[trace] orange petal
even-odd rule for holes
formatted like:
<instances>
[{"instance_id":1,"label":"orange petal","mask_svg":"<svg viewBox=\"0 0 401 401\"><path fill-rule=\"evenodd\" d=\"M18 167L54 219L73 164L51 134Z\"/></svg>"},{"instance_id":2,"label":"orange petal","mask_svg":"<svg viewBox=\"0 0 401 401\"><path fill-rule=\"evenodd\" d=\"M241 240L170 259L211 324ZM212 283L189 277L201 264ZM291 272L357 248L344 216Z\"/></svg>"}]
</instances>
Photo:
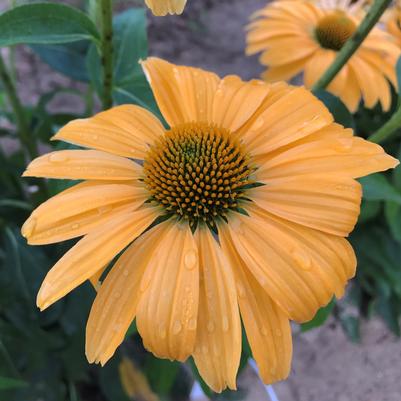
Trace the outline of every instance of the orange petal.
<instances>
[{"instance_id":1,"label":"orange petal","mask_svg":"<svg viewBox=\"0 0 401 401\"><path fill-rule=\"evenodd\" d=\"M258 155L270 152L281 147L313 133L328 125L333 121L333 117L324 105L318 99L305 89L300 87L299 88L281 84L274 87L261 106L255 116L250 119L248 123L241 128L237 135L242 138L250 152L254 155Z\"/></svg>"},{"instance_id":2,"label":"orange petal","mask_svg":"<svg viewBox=\"0 0 401 401\"><path fill-rule=\"evenodd\" d=\"M164 117L170 126L175 126L184 123L198 121L211 122L211 117L213 99L219 80L218 76L212 73L204 71L200 69L182 66L177 66L158 58L152 57L142 62L142 66L150 84L159 107Z\"/></svg>"},{"instance_id":3,"label":"orange petal","mask_svg":"<svg viewBox=\"0 0 401 401\"><path fill-rule=\"evenodd\" d=\"M108 263L123 249L147 228L157 216L155 209L147 207L142 209L126 213L115 218L101 228L91 232L82 239L59 260L48 273L45 278L39 291L37 298L37 305L42 311L68 293L73 289L91 277Z\"/></svg>"},{"instance_id":4,"label":"orange petal","mask_svg":"<svg viewBox=\"0 0 401 401\"><path fill-rule=\"evenodd\" d=\"M360 210L360 205L362 194L361 185L353 179L342 175L329 175L312 174L308 175L284 177L266 181L264 186L253 189L250 197L253 201L267 211L290 221L331 234L342 236L346 236L354 229Z\"/></svg>"},{"instance_id":5,"label":"orange petal","mask_svg":"<svg viewBox=\"0 0 401 401\"><path fill-rule=\"evenodd\" d=\"M104 152L92 150L65 150L48 153L35 159L28 165L27 169L22 176L35 177L41 177L63 179L82 180L131 180L139 178L142 174L142 167L130 160Z\"/></svg>"},{"instance_id":6,"label":"orange petal","mask_svg":"<svg viewBox=\"0 0 401 401\"><path fill-rule=\"evenodd\" d=\"M346 130L338 124L332 124L306 138L272 154L268 154L262 157L258 161L260 167L256 172L258 180L265 182L273 178L316 173L323 174L330 173L357 178L376 172L383 171L398 165L399 161L385 153L382 147L358 137L352 137L352 130Z\"/></svg>"},{"instance_id":7,"label":"orange petal","mask_svg":"<svg viewBox=\"0 0 401 401\"><path fill-rule=\"evenodd\" d=\"M121 344L130 325L135 317L138 303L141 297L140 284L144 273L151 259L157 257L155 250L160 243L165 240L168 226L160 223L136 239L119 258L103 282L92 306L87 325L86 336L86 354L89 362L99 362L103 365L111 358L117 348Z\"/></svg>"},{"instance_id":8,"label":"orange petal","mask_svg":"<svg viewBox=\"0 0 401 401\"><path fill-rule=\"evenodd\" d=\"M79 184L61 193L45 202L36 209L22 227L22 235L27 238L29 244L35 245L52 243L62 241L84 235L97 227L101 226L120 214L134 210L144 203L148 196L141 184L108 184L104 185L100 184L86 185Z\"/></svg>"},{"instance_id":9,"label":"orange petal","mask_svg":"<svg viewBox=\"0 0 401 401\"><path fill-rule=\"evenodd\" d=\"M234 277L230 266L220 247L208 229L204 227L199 227L196 233L199 246L200 264L200 288L198 326L194 356L195 363L203 379L216 392L220 392L227 387L236 390L236 376L239 365L241 352L241 328Z\"/></svg>"},{"instance_id":10,"label":"orange petal","mask_svg":"<svg viewBox=\"0 0 401 401\"><path fill-rule=\"evenodd\" d=\"M149 262L147 270L141 282L141 289L142 293L137 312L137 326L143 340L144 346L158 357L174 360L185 361L193 350L195 341L197 318L199 290L199 271L198 250L192 233L187 223L182 224L175 221L168 221L163 223L167 228L162 242L154 246L154 256Z\"/></svg>"},{"instance_id":11,"label":"orange petal","mask_svg":"<svg viewBox=\"0 0 401 401\"><path fill-rule=\"evenodd\" d=\"M74 120L65 125L52 139L62 140L73 144L96 149L111 153L116 155L139 159L143 159L149 147L148 145L154 143L158 138L164 134L164 129L162 125L155 116L148 111L138 106L130 105L121 105L100 113L91 118Z\"/></svg>"},{"instance_id":12,"label":"orange petal","mask_svg":"<svg viewBox=\"0 0 401 401\"><path fill-rule=\"evenodd\" d=\"M228 76L223 79L220 82L214 98L213 109L213 123L223 127L233 132L242 126L253 115L269 92L269 86L260 81L256 80L245 82L236 76Z\"/></svg>"},{"instance_id":13,"label":"orange petal","mask_svg":"<svg viewBox=\"0 0 401 401\"><path fill-rule=\"evenodd\" d=\"M155 16L164 16L168 14L181 14L184 9L186 4L186 0L145 0L146 5L150 8Z\"/></svg>"},{"instance_id":14,"label":"orange petal","mask_svg":"<svg viewBox=\"0 0 401 401\"><path fill-rule=\"evenodd\" d=\"M225 225L219 226L219 237L221 241L223 252L227 255L229 259L236 278L238 298L242 318L253 355L259 367L259 371L264 383L268 384L284 379L288 376L291 367L292 349L291 329L288 318L272 300L249 272L245 264L237 252Z\"/></svg>"},{"instance_id":15,"label":"orange petal","mask_svg":"<svg viewBox=\"0 0 401 401\"><path fill-rule=\"evenodd\" d=\"M327 304L331 299L333 295L342 296L346 282L354 275L356 264L356 259L351 247L345 239L327 234L286 221L262 211L250 204L247 209L251 217L241 215L231 220L227 227L233 242L239 254L259 283L267 292L270 297L278 304L288 317L299 322L309 321L319 308Z\"/></svg>"}]
</instances>

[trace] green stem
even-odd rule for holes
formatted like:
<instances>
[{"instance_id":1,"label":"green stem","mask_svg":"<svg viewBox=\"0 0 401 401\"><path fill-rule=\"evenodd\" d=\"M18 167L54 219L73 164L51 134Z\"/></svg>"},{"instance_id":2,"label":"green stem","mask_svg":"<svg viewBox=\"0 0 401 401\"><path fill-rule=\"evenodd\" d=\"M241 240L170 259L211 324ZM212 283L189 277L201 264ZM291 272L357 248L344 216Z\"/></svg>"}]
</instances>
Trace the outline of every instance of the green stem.
<instances>
[{"instance_id":1,"label":"green stem","mask_svg":"<svg viewBox=\"0 0 401 401\"><path fill-rule=\"evenodd\" d=\"M1 55L0 56L0 79L3 84L6 93L9 101L14 113L16 121L17 131L22 145L29 159L35 159L38 155L38 151L36 143L32 138L29 131L29 125L22 105L19 98L15 87L13 81L8 72L7 68Z\"/></svg>"},{"instance_id":2,"label":"green stem","mask_svg":"<svg viewBox=\"0 0 401 401\"><path fill-rule=\"evenodd\" d=\"M113 75L113 38L112 15L112 0L99 0L99 4L101 8L100 13L102 21L101 22L102 29L101 46L101 61L103 69L103 80L102 103L103 109L109 109L112 105L112 97Z\"/></svg>"},{"instance_id":3,"label":"green stem","mask_svg":"<svg viewBox=\"0 0 401 401\"><path fill-rule=\"evenodd\" d=\"M315 84L312 89L313 90L323 89L327 87L337 74L352 56L378 21L391 2L391 0L376 0L353 35L344 45L338 53L334 61L321 77Z\"/></svg>"},{"instance_id":4,"label":"green stem","mask_svg":"<svg viewBox=\"0 0 401 401\"><path fill-rule=\"evenodd\" d=\"M399 106L397 110L386 123L373 134L369 137L369 141L377 143L381 143L390 138L401 126L401 107Z\"/></svg>"},{"instance_id":5,"label":"green stem","mask_svg":"<svg viewBox=\"0 0 401 401\"><path fill-rule=\"evenodd\" d=\"M14 364L14 363L6 348L0 338L0 355L2 355L4 361L9 365L10 369L16 378L21 378L21 376L18 371Z\"/></svg>"}]
</instances>

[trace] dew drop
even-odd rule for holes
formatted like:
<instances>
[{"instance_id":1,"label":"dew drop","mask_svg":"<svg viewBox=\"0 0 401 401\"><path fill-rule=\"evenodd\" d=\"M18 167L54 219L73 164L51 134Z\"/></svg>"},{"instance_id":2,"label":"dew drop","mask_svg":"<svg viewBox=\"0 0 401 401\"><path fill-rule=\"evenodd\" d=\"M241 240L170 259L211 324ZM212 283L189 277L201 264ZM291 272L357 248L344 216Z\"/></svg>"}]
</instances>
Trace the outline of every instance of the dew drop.
<instances>
[{"instance_id":1,"label":"dew drop","mask_svg":"<svg viewBox=\"0 0 401 401\"><path fill-rule=\"evenodd\" d=\"M74 230L78 229L79 228L79 224L78 223L74 223L73 225L72 223L71 229Z\"/></svg>"},{"instance_id":2,"label":"dew drop","mask_svg":"<svg viewBox=\"0 0 401 401\"><path fill-rule=\"evenodd\" d=\"M117 291L117 292L114 293L114 297L117 298L119 298L121 295L121 293Z\"/></svg>"},{"instance_id":3,"label":"dew drop","mask_svg":"<svg viewBox=\"0 0 401 401\"><path fill-rule=\"evenodd\" d=\"M173 326L172 331L174 335L176 335L180 333L182 329L182 325L181 325L180 321L176 320L173 324Z\"/></svg>"},{"instance_id":4,"label":"dew drop","mask_svg":"<svg viewBox=\"0 0 401 401\"><path fill-rule=\"evenodd\" d=\"M187 251L184 257L184 264L187 269L190 270L194 269L197 263L197 254L196 250L192 249L188 251Z\"/></svg>"},{"instance_id":5,"label":"dew drop","mask_svg":"<svg viewBox=\"0 0 401 401\"><path fill-rule=\"evenodd\" d=\"M188 329L192 331L196 329L197 327L197 322L195 318L191 318L188 323Z\"/></svg>"},{"instance_id":6,"label":"dew drop","mask_svg":"<svg viewBox=\"0 0 401 401\"><path fill-rule=\"evenodd\" d=\"M36 227L37 223L37 219L34 217L30 217L24 224L22 227L21 232L22 230L22 235L26 238L30 237L33 233Z\"/></svg>"},{"instance_id":7,"label":"dew drop","mask_svg":"<svg viewBox=\"0 0 401 401\"><path fill-rule=\"evenodd\" d=\"M202 348L203 355L204 353L205 355L209 354L209 350L207 345L203 345Z\"/></svg>"},{"instance_id":8,"label":"dew drop","mask_svg":"<svg viewBox=\"0 0 401 401\"><path fill-rule=\"evenodd\" d=\"M229 324L228 317L226 316L224 316L222 320L222 328L224 332L227 332L229 328Z\"/></svg>"},{"instance_id":9,"label":"dew drop","mask_svg":"<svg viewBox=\"0 0 401 401\"><path fill-rule=\"evenodd\" d=\"M261 128L262 127L264 123L264 119L261 117L259 117L255 122L252 127L253 130L257 130Z\"/></svg>"},{"instance_id":10,"label":"dew drop","mask_svg":"<svg viewBox=\"0 0 401 401\"><path fill-rule=\"evenodd\" d=\"M260 329L262 335L264 336L268 336L268 334L269 334L267 329L264 327L262 327L261 330Z\"/></svg>"},{"instance_id":11,"label":"dew drop","mask_svg":"<svg viewBox=\"0 0 401 401\"><path fill-rule=\"evenodd\" d=\"M294 249L291 253L291 254L301 269L306 270L310 270L312 266L312 261L310 257L304 252L303 251L298 249Z\"/></svg>"},{"instance_id":12,"label":"dew drop","mask_svg":"<svg viewBox=\"0 0 401 401\"><path fill-rule=\"evenodd\" d=\"M61 152L54 152L56 153L51 153L49 156L49 161L53 163L57 163L66 162L68 159L68 157L64 154Z\"/></svg>"},{"instance_id":13,"label":"dew drop","mask_svg":"<svg viewBox=\"0 0 401 401\"><path fill-rule=\"evenodd\" d=\"M352 137L348 138L341 138L337 139L337 144L335 147L336 150L340 152L348 152L351 150L353 141Z\"/></svg>"},{"instance_id":14,"label":"dew drop","mask_svg":"<svg viewBox=\"0 0 401 401\"><path fill-rule=\"evenodd\" d=\"M167 332L165 327L163 326L162 325L159 329L159 334L162 339L165 339L167 335Z\"/></svg>"},{"instance_id":15,"label":"dew drop","mask_svg":"<svg viewBox=\"0 0 401 401\"><path fill-rule=\"evenodd\" d=\"M97 134L93 134L92 137L92 139L96 141L97 139L98 141L99 137Z\"/></svg>"},{"instance_id":16,"label":"dew drop","mask_svg":"<svg viewBox=\"0 0 401 401\"><path fill-rule=\"evenodd\" d=\"M214 322L213 321L209 321L207 325L207 331L210 333L214 332L215 328Z\"/></svg>"},{"instance_id":17,"label":"dew drop","mask_svg":"<svg viewBox=\"0 0 401 401\"><path fill-rule=\"evenodd\" d=\"M123 276L125 276L125 277L129 275L129 273L128 269L125 269L123 272Z\"/></svg>"},{"instance_id":18,"label":"dew drop","mask_svg":"<svg viewBox=\"0 0 401 401\"><path fill-rule=\"evenodd\" d=\"M104 205L106 206L99 207L97 210L99 214L103 214L108 212L112 210L112 206L110 205Z\"/></svg>"}]
</instances>

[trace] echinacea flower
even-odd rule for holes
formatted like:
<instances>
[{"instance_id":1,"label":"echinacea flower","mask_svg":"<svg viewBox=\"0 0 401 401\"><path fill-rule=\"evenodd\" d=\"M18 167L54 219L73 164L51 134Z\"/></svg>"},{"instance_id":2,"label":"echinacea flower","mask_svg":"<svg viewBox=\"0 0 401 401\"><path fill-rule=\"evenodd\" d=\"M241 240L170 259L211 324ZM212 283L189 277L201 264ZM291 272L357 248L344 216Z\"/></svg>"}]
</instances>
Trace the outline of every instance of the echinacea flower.
<instances>
[{"instance_id":1,"label":"echinacea flower","mask_svg":"<svg viewBox=\"0 0 401 401\"><path fill-rule=\"evenodd\" d=\"M254 14L247 36L247 54L261 53L260 62L269 68L262 76L267 81L288 80L302 72L306 87L311 88L333 62L338 52L355 31L360 22L360 18L336 7L332 9L321 8L309 1L290 1L282 0L268 4L265 8ZM395 65L401 52L389 34L375 27L358 49L329 85L327 90L340 98L351 112L356 111L362 97L366 107L371 108L379 102L386 112L391 106L390 82L397 88Z\"/></svg>"},{"instance_id":2,"label":"echinacea flower","mask_svg":"<svg viewBox=\"0 0 401 401\"><path fill-rule=\"evenodd\" d=\"M256 80L245 83L235 76L220 77L200 69L174 65L157 58L150 58L142 64L168 128L146 109L132 105L118 106L89 118L71 121L53 138L92 149L56 151L38 158L28 166L25 176L86 180L50 199L35 210L21 229L30 244L46 244L81 236L85 236L57 262L47 275L38 294L37 305L43 310L92 276L98 277L117 254L122 253L101 284L91 310L87 326L86 353L89 361L105 364L123 340L134 318L145 347L158 357L184 361L192 355L201 375L213 390L220 391L227 386L234 390L241 352L241 316L250 345L264 381L268 383L285 378L289 373L292 349L289 320L307 321L335 295L341 297L347 280L354 276L356 262L353 250L345 238L354 227L360 210L361 188L355 178L393 167L399 162L386 154L380 146L353 136L352 131L336 124L326 107L306 89L281 83L269 84Z\"/></svg>"},{"instance_id":3,"label":"echinacea flower","mask_svg":"<svg viewBox=\"0 0 401 401\"><path fill-rule=\"evenodd\" d=\"M145 0L146 5L150 8L155 16L164 16L168 14L181 14L185 7L187 0Z\"/></svg>"},{"instance_id":4,"label":"echinacea flower","mask_svg":"<svg viewBox=\"0 0 401 401\"><path fill-rule=\"evenodd\" d=\"M386 19L385 23L387 31L392 35L398 45L401 47L401 9L399 6L395 6L390 9L386 14L385 19Z\"/></svg>"}]
</instances>

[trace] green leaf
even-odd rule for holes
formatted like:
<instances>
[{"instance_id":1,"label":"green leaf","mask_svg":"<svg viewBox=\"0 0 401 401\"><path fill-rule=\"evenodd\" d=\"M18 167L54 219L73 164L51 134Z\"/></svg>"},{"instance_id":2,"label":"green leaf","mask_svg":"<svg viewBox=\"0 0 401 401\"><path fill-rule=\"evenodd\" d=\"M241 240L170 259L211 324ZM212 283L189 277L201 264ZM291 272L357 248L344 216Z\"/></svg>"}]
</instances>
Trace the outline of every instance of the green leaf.
<instances>
[{"instance_id":1,"label":"green leaf","mask_svg":"<svg viewBox=\"0 0 401 401\"><path fill-rule=\"evenodd\" d=\"M336 122L348 128L354 128L355 125L351 114L344 104L339 98L328 92L323 90L314 91L314 95L325 104L325 106L329 109L333 116Z\"/></svg>"},{"instance_id":2,"label":"green leaf","mask_svg":"<svg viewBox=\"0 0 401 401\"><path fill-rule=\"evenodd\" d=\"M396 64L396 71L398 87L400 87L401 83L401 57L399 57ZM400 100L401 98L401 93L398 94L399 98Z\"/></svg>"},{"instance_id":3,"label":"green leaf","mask_svg":"<svg viewBox=\"0 0 401 401\"><path fill-rule=\"evenodd\" d=\"M334 307L335 303L334 297L328 305L319 309L313 319L308 322L301 324L301 331L304 332L308 331L314 328L319 327L324 324L330 315Z\"/></svg>"},{"instance_id":4,"label":"green leaf","mask_svg":"<svg viewBox=\"0 0 401 401\"><path fill-rule=\"evenodd\" d=\"M358 221L359 223L363 223L369 221L373 219L380 213L381 207L381 202L379 201L369 201L365 199L362 199L361 208L361 212Z\"/></svg>"},{"instance_id":5,"label":"green leaf","mask_svg":"<svg viewBox=\"0 0 401 401\"><path fill-rule=\"evenodd\" d=\"M63 74L72 79L85 82L89 82L89 77L86 69L84 68L85 64L86 55L88 51L88 41L81 41L77 42L63 44L39 45L31 45L32 50L46 63L55 70Z\"/></svg>"},{"instance_id":6,"label":"green leaf","mask_svg":"<svg viewBox=\"0 0 401 401\"><path fill-rule=\"evenodd\" d=\"M359 321L356 317L346 315L348 316L342 316L341 319L341 323L345 332L350 340L353 342L359 342L360 338L360 328Z\"/></svg>"},{"instance_id":7,"label":"green leaf","mask_svg":"<svg viewBox=\"0 0 401 401\"><path fill-rule=\"evenodd\" d=\"M401 242L401 205L397 203L389 201L385 203L385 215L386 219L391 231L393 238L400 242Z\"/></svg>"},{"instance_id":8,"label":"green leaf","mask_svg":"<svg viewBox=\"0 0 401 401\"><path fill-rule=\"evenodd\" d=\"M21 380L16 379L7 377L0 376L0 390L14 389L17 388L26 387L27 385L27 383Z\"/></svg>"},{"instance_id":9,"label":"green leaf","mask_svg":"<svg viewBox=\"0 0 401 401\"><path fill-rule=\"evenodd\" d=\"M401 204L401 194L391 185L389 181L384 175L380 174L374 174L367 177L360 179L360 183L362 184L363 188L363 195L366 200L379 200L392 201Z\"/></svg>"},{"instance_id":10,"label":"green leaf","mask_svg":"<svg viewBox=\"0 0 401 401\"><path fill-rule=\"evenodd\" d=\"M82 12L75 8L66 5L50 3L35 3L22 5L9 10L0 15L0 46L8 46L20 44L51 44L72 42L87 39L95 41L99 39L99 34L93 22Z\"/></svg>"}]
</instances>

